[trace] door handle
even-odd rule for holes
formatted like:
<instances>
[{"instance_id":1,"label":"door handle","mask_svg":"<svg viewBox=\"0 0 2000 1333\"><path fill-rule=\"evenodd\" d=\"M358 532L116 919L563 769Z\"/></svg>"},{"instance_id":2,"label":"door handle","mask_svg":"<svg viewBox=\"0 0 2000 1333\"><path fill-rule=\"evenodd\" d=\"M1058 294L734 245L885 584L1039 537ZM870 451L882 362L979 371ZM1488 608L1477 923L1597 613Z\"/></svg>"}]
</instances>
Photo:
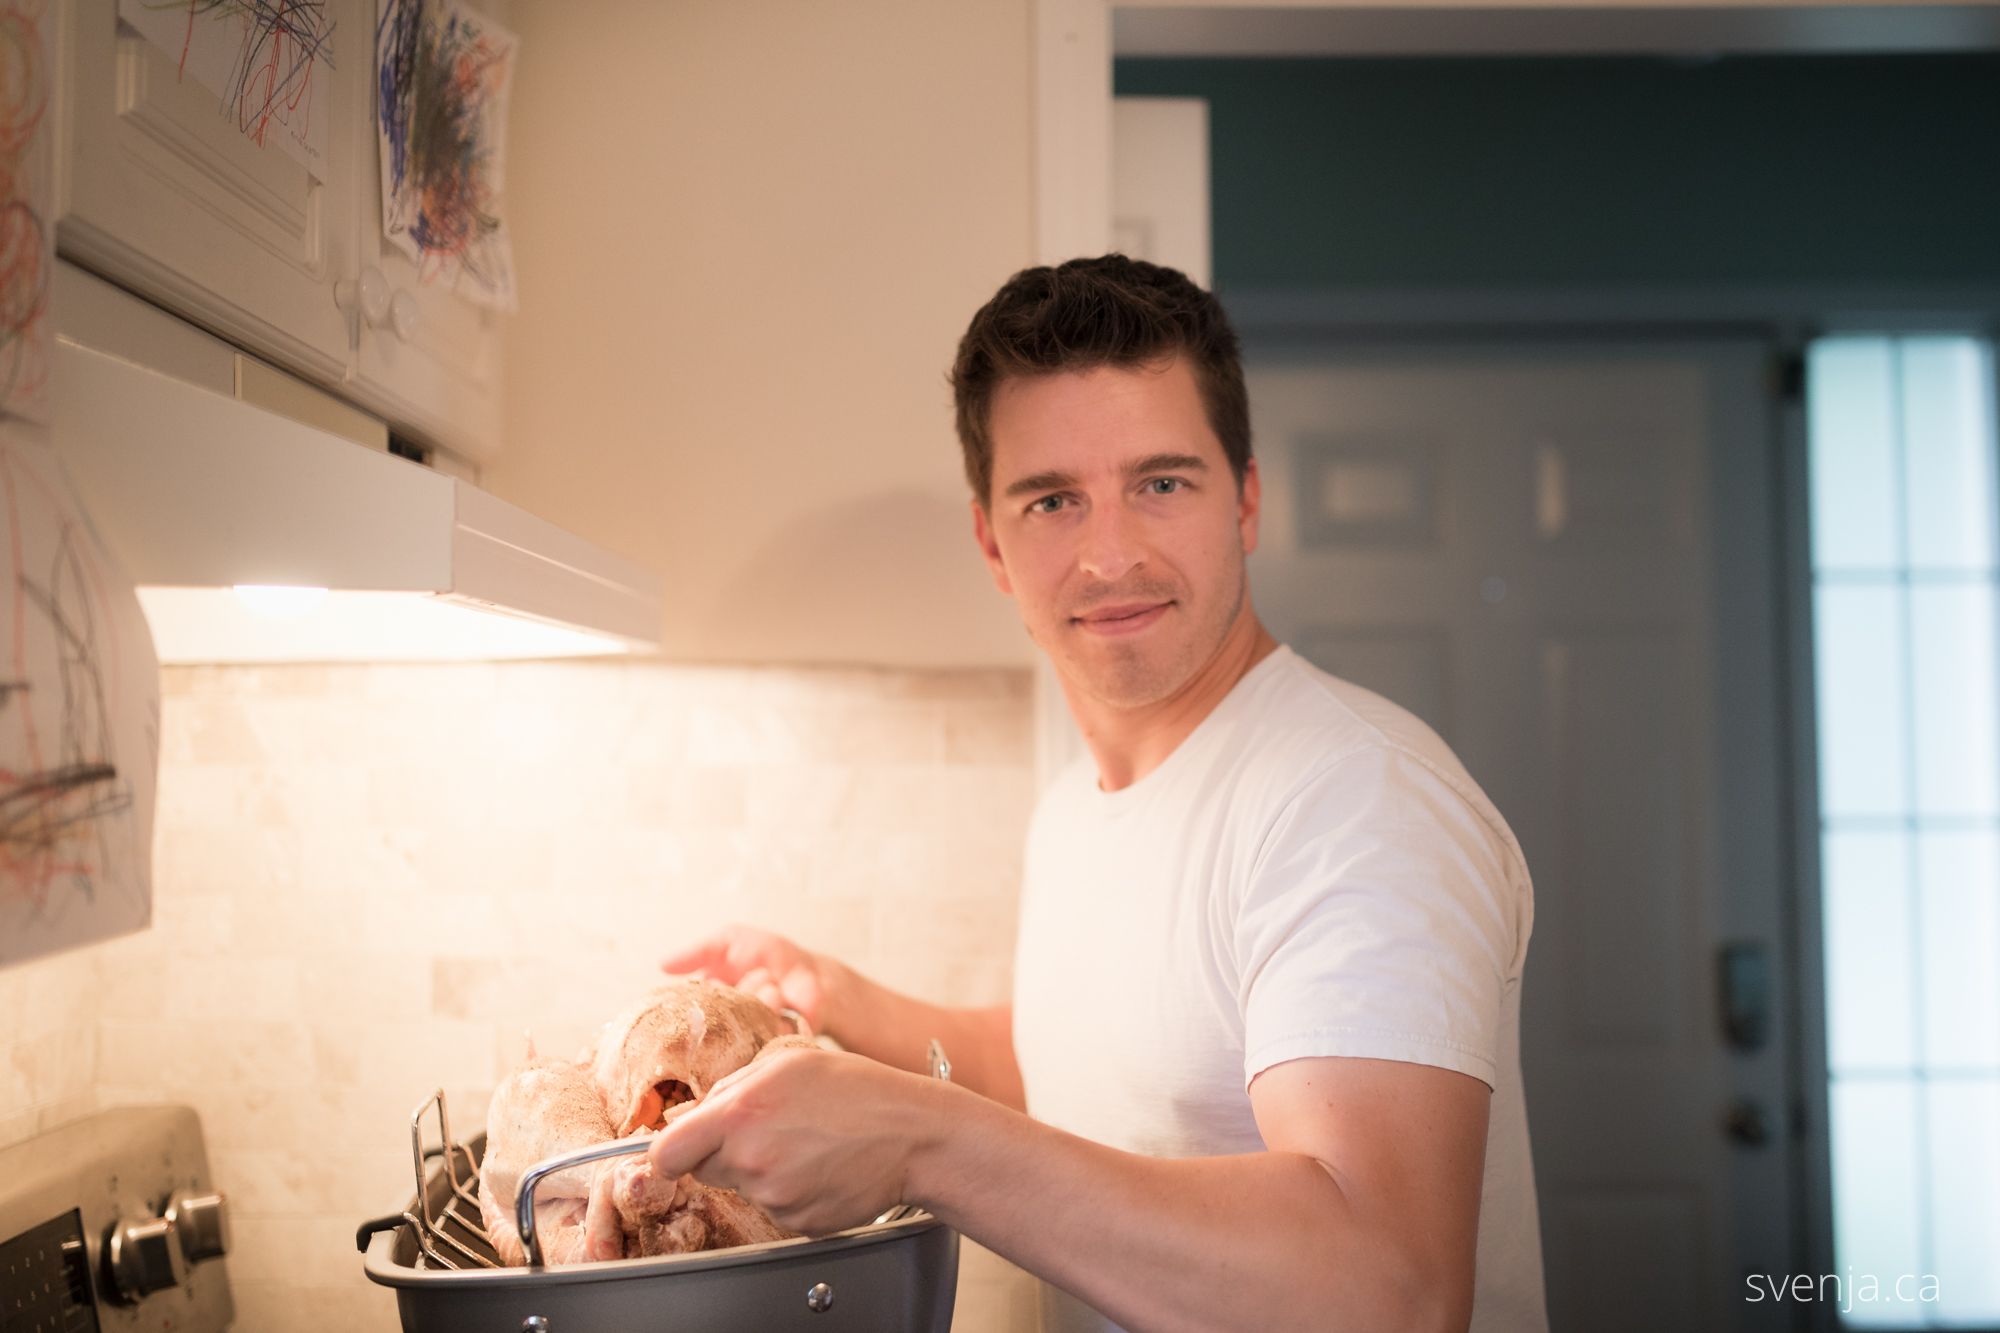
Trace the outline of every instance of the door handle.
<instances>
[{"instance_id":1,"label":"door handle","mask_svg":"<svg viewBox=\"0 0 2000 1333\"><path fill-rule=\"evenodd\" d=\"M1769 1117L1760 1103L1747 1098L1740 1098L1729 1104L1724 1113L1723 1124L1725 1135L1734 1142L1749 1147L1762 1147L1769 1142L1771 1135Z\"/></svg>"},{"instance_id":2,"label":"door handle","mask_svg":"<svg viewBox=\"0 0 2000 1333\"><path fill-rule=\"evenodd\" d=\"M1738 941L1723 945L1717 952L1721 1021L1724 1037L1731 1046L1740 1051L1754 1051L1762 1048L1768 1038L1770 993L1768 949L1762 941Z\"/></svg>"}]
</instances>

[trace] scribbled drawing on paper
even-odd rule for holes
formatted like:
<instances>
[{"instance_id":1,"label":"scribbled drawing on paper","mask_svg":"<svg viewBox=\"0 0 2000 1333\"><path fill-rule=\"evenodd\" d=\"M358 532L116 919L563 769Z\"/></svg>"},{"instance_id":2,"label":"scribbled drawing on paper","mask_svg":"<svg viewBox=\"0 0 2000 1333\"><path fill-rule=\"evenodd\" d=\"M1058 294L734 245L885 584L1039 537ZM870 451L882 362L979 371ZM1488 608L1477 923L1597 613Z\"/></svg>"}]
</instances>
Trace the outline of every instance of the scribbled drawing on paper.
<instances>
[{"instance_id":1,"label":"scribbled drawing on paper","mask_svg":"<svg viewBox=\"0 0 2000 1333\"><path fill-rule=\"evenodd\" d=\"M0 414L47 422L49 414L48 382L52 342L48 308L53 259L50 106L50 17L44 0L0 0Z\"/></svg>"},{"instance_id":2,"label":"scribbled drawing on paper","mask_svg":"<svg viewBox=\"0 0 2000 1333\"><path fill-rule=\"evenodd\" d=\"M46 442L0 422L0 692L0 965L140 928L150 920L152 819L158 755L158 680L156 656L136 595L99 543Z\"/></svg>"},{"instance_id":3,"label":"scribbled drawing on paper","mask_svg":"<svg viewBox=\"0 0 2000 1333\"><path fill-rule=\"evenodd\" d=\"M174 62L180 78L190 78L219 97L221 113L259 145L275 144L323 180L330 122L330 80L324 71L333 69L334 24L327 0L118 0L118 16Z\"/></svg>"},{"instance_id":4,"label":"scribbled drawing on paper","mask_svg":"<svg viewBox=\"0 0 2000 1333\"><path fill-rule=\"evenodd\" d=\"M474 302L506 312L517 308L510 241L498 208L506 155L506 114L517 39L482 15L450 0L386 0L376 32L376 105L384 236L417 264L421 282L441 282Z\"/></svg>"}]
</instances>

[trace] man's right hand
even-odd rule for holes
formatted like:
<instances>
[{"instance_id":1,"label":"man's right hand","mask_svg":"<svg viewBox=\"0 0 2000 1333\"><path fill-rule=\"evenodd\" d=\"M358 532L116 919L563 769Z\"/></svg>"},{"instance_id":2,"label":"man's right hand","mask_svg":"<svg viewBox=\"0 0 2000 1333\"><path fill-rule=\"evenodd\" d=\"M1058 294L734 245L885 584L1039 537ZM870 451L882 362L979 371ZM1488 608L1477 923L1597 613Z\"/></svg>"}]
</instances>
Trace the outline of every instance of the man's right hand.
<instances>
[{"instance_id":1,"label":"man's right hand","mask_svg":"<svg viewBox=\"0 0 2000 1333\"><path fill-rule=\"evenodd\" d=\"M831 1031L835 1020L829 1001L834 964L778 934L745 925L734 923L697 944L662 960L662 969L670 974L691 975L725 983L751 994L774 1009L790 1008L799 1012L814 1032Z\"/></svg>"}]
</instances>

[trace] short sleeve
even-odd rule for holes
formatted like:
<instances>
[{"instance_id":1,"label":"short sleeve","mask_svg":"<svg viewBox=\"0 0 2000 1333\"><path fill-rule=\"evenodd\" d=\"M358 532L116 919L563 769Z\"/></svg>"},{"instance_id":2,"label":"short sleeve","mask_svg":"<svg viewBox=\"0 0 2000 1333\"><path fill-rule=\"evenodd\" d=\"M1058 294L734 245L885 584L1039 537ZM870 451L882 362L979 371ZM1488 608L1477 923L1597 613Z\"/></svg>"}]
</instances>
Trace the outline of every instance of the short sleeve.
<instances>
[{"instance_id":1,"label":"short sleeve","mask_svg":"<svg viewBox=\"0 0 2000 1333\"><path fill-rule=\"evenodd\" d=\"M1524 949L1526 876L1511 873L1518 855L1511 842L1465 794L1418 756L1392 747L1375 747L1335 760L1286 801L1259 848L1237 907L1234 939L1244 1023L1246 1084L1265 1069L1288 1060L1321 1056L1358 1056L1402 1060L1454 1069L1495 1086L1503 994L1518 977Z\"/></svg>"}]
</instances>

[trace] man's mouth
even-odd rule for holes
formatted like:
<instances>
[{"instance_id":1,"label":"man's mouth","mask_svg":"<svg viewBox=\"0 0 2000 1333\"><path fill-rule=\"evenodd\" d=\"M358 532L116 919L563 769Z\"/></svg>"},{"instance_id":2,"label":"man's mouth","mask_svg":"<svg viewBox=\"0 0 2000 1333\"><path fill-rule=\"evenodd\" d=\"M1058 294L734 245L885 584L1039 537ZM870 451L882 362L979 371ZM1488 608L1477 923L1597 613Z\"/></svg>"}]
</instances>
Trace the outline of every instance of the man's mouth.
<instances>
[{"instance_id":1,"label":"man's mouth","mask_svg":"<svg viewBox=\"0 0 2000 1333\"><path fill-rule=\"evenodd\" d=\"M1162 602L1121 604L1099 607L1072 619L1081 629L1100 634L1121 634L1135 632L1157 621L1174 602Z\"/></svg>"}]
</instances>

